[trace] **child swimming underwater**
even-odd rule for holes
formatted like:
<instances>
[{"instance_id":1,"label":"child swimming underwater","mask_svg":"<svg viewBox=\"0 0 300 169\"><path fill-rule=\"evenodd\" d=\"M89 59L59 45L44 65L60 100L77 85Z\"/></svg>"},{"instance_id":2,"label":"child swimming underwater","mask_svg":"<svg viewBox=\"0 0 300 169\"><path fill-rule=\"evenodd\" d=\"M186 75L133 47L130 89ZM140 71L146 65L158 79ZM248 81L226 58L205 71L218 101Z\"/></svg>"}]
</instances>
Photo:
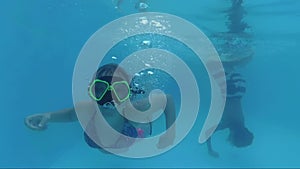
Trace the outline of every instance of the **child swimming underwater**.
<instances>
[{"instance_id":1,"label":"child swimming underwater","mask_svg":"<svg viewBox=\"0 0 300 169\"><path fill-rule=\"evenodd\" d=\"M134 143L132 139L128 139L124 136L135 138L140 137L148 137L151 133L151 123L141 123L133 122L127 119L126 114L135 111L126 105L130 102L133 104L136 109L145 110L149 108L149 103L148 99L143 99L136 102L129 99L136 94L143 93L143 91L136 89L134 91L129 83L130 79L125 70L120 67L116 64L108 64L99 68L95 74L87 92L88 92L93 101L89 103L78 103L83 105L82 107L86 109L87 116L91 117L87 125L84 130L84 139L89 146L98 149L106 148L117 149L127 148ZM25 122L26 126L34 130L44 130L47 128L47 124L53 122L63 122L78 121L74 108L59 111L33 115L26 117ZM171 128L165 134L161 136L157 145L158 148L163 148L173 144L175 137L175 125L171 126L175 121L176 116L175 111L175 106L171 96L167 95L167 100L166 105L163 111L166 118L166 129ZM95 116L97 112L96 108L99 108L104 118L110 126L121 134L115 135L110 138L102 137L106 131L104 129L103 125L96 122ZM153 94L152 97L154 102L151 103L151 110L156 111L161 111L161 104L162 96L158 94ZM123 115L121 115L116 107L123 107L122 110ZM97 102L98 107L94 108L94 102Z\"/></svg>"}]
</instances>

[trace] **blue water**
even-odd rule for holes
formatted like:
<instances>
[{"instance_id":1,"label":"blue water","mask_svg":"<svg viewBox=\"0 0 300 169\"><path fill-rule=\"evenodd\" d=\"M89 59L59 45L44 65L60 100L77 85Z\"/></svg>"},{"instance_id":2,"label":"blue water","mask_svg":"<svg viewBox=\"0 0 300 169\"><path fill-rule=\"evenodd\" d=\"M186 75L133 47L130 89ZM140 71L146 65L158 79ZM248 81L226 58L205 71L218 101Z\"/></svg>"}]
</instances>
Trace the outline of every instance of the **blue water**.
<instances>
[{"instance_id":1,"label":"blue water","mask_svg":"<svg viewBox=\"0 0 300 169\"><path fill-rule=\"evenodd\" d=\"M17 0L15 1L2 1L0 8L0 45L1 55L0 60L1 92L1 114L0 167L128 167L296 167L300 167L299 157L300 149L299 101L300 89L299 67L300 45L300 0L281 0L249 1L245 0L243 9L247 12L243 19L251 28L246 30L252 34L251 43L254 55L250 63L241 70L247 81L247 93L244 97L243 102L244 113L247 126L254 133L255 137L253 144L246 148L235 148L226 141L228 131L222 131L215 134L213 142L214 147L220 154L220 158L214 158L208 155L206 145L198 144L198 136L205 117L203 113L199 115L194 127L184 140L173 149L161 155L144 159L130 159L102 153L87 146L83 139L82 129L79 123L73 123L61 124L57 123L49 124L48 129L42 132L32 131L25 127L24 118L31 114L58 110L72 106L72 78L75 62L82 47L89 37L98 29L113 20L123 16L138 12L134 8L134 1L124 1L119 12L110 1L58 0L31 1ZM206 1L156 0L149 0L149 11L169 13L183 18L191 22L202 30L214 41L213 33L228 31L226 23L228 10L231 1L222 1L216 0ZM195 62L183 56L184 60L191 64L191 69L204 69L200 62ZM204 108L199 111L206 111L208 100L203 99Z\"/></svg>"}]
</instances>

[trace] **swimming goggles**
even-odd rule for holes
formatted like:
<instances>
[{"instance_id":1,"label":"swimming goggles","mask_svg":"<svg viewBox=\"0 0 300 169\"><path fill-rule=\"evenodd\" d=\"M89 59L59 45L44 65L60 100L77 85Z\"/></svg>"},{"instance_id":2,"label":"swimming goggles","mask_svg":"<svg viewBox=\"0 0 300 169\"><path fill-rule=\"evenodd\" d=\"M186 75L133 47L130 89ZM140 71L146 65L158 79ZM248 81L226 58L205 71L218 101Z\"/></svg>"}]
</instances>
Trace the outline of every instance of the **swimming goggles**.
<instances>
[{"instance_id":1,"label":"swimming goggles","mask_svg":"<svg viewBox=\"0 0 300 169\"><path fill-rule=\"evenodd\" d=\"M131 92L129 85L127 81L117 81L112 83L111 85L106 81L98 79L95 79L89 88L89 94L95 101L99 101L102 100L105 95L108 91L112 91L116 97L119 102L123 102L127 100L130 96Z\"/></svg>"}]
</instances>

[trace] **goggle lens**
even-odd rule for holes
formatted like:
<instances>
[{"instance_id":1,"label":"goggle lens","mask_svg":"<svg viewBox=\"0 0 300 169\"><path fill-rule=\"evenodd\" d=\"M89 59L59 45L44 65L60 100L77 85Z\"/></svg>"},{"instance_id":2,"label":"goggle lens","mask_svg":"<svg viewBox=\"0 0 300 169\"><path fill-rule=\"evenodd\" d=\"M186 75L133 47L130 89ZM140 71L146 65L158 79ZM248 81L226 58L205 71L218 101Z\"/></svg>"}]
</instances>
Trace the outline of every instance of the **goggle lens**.
<instances>
[{"instance_id":1,"label":"goggle lens","mask_svg":"<svg viewBox=\"0 0 300 169\"><path fill-rule=\"evenodd\" d=\"M107 91L109 87L109 85L106 81L102 81L102 80L97 79L95 80L94 81L90 87L89 92L90 96L95 100L97 101L101 100Z\"/></svg>"},{"instance_id":2,"label":"goggle lens","mask_svg":"<svg viewBox=\"0 0 300 169\"><path fill-rule=\"evenodd\" d=\"M119 82L114 82L112 85L112 89L114 92L117 98L120 102L122 102L129 98L130 94L130 88L127 82L125 81L121 81Z\"/></svg>"}]
</instances>

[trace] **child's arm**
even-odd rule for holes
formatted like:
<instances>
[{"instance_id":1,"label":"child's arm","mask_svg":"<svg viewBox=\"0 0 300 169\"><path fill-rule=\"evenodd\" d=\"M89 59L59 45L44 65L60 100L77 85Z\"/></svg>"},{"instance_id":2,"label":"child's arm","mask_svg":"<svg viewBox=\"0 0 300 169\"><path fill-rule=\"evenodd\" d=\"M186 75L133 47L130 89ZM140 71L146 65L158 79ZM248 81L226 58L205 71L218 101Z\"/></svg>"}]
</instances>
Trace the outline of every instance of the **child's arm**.
<instances>
[{"instance_id":1,"label":"child's arm","mask_svg":"<svg viewBox=\"0 0 300 169\"><path fill-rule=\"evenodd\" d=\"M127 105L125 113L128 118L135 118L141 114L141 119L145 120L146 119L151 119L153 118L153 114L157 114L154 112L159 112L163 111L165 115L166 125L166 129L170 129L168 131L160 137L159 142L157 146L159 148L163 148L173 144L175 137L175 128L176 128L174 123L176 119L175 105L173 99L171 95L163 95L159 93L152 93L148 101L148 99L143 99L133 103L134 107ZM144 113L139 113L137 112L141 111ZM147 116L144 117L145 113ZM150 104L152 106L149 106L149 102Z\"/></svg>"},{"instance_id":2,"label":"child's arm","mask_svg":"<svg viewBox=\"0 0 300 169\"><path fill-rule=\"evenodd\" d=\"M74 108L67 108L69 109L64 109L59 111L53 112L51 112L49 113L50 117L49 122L69 122L78 121L75 110Z\"/></svg>"},{"instance_id":3,"label":"child's arm","mask_svg":"<svg viewBox=\"0 0 300 169\"><path fill-rule=\"evenodd\" d=\"M25 125L31 129L36 130L45 130L47 127L47 123L52 122L71 122L78 121L76 113L75 108L67 108L69 109L58 110L60 111L44 113L31 115L25 118ZM87 112L86 113L87 119L91 111L93 114L94 110L94 107L92 103L90 102L82 102L77 104L76 104L78 109L81 111Z\"/></svg>"},{"instance_id":4,"label":"child's arm","mask_svg":"<svg viewBox=\"0 0 300 169\"><path fill-rule=\"evenodd\" d=\"M76 121L78 120L76 114L75 110L74 108L70 108L68 109L64 109L59 111L53 112L44 113L31 115L25 118L25 125L31 129L36 130L45 130L47 127L47 123L52 122L71 122Z\"/></svg>"},{"instance_id":5,"label":"child's arm","mask_svg":"<svg viewBox=\"0 0 300 169\"><path fill-rule=\"evenodd\" d=\"M175 132L176 124L175 126L176 114L175 105L173 99L171 95L167 95L167 103L164 112L166 119L166 130L169 130L165 134L160 137L159 142L157 146L159 148L163 148L168 146L172 144L173 144L175 137Z\"/></svg>"}]
</instances>

